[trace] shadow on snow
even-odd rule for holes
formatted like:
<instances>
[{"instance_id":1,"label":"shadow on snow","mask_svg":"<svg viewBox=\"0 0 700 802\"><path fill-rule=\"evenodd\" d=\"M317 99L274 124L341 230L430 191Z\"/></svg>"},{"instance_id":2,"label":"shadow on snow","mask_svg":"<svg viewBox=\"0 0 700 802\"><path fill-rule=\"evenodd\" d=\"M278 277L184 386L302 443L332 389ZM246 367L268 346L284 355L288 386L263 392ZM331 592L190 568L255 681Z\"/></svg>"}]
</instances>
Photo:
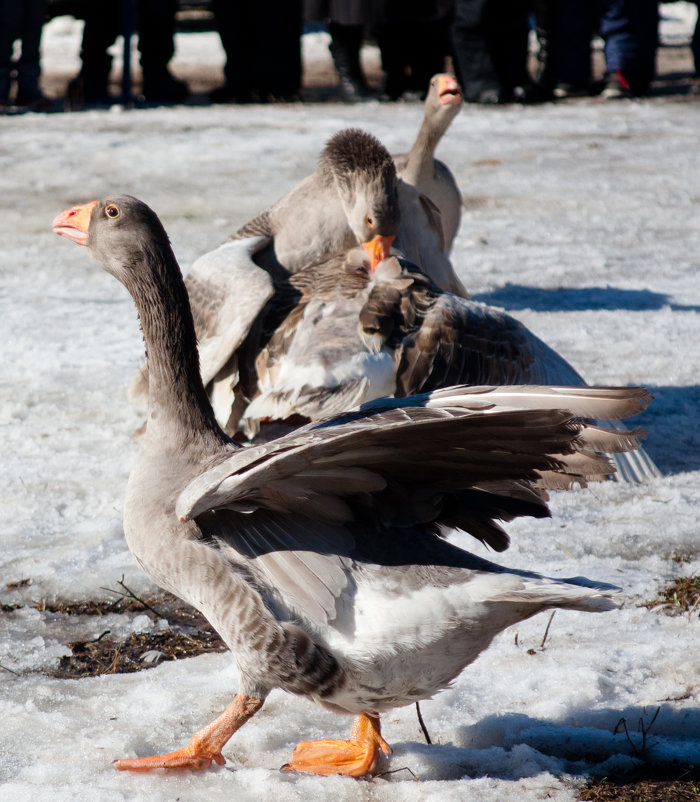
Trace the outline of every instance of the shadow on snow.
<instances>
[{"instance_id":1,"label":"shadow on snow","mask_svg":"<svg viewBox=\"0 0 700 802\"><path fill-rule=\"evenodd\" d=\"M519 713L489 716L474 724L460 727L449 744L394 743L394 765L398 767L404 754L407 766L415 765L417 755L423 765L420 778L426 780L458 779L467 776L517 780L547 772L558 775L564 770L572 775L597 777L634 775L671 779L700 777L700 708L679 710L668 704L661 702L618 709L586 710L574 711L561 722L535 718ZM434 739L439 738L439 733L426 715L427 728Z\"/></svg>"},{"instance_id":2,"label":"shadow on snow","mask_svg":"<svg viewBox=\"0 0 700 802\"><path fill-rule=\"evenodd\" d=\"M667 307L674 311L700 311L700 306L674 303L669 295L645 289L638 290L609 287L594 287L572 288L568 287L548 288L532 287L507 283L502 287L474 296L474 300L503 308L509 312L527 309L540 312L621 310L636 311L660 310Z\"/></svg>"}]
</instances>

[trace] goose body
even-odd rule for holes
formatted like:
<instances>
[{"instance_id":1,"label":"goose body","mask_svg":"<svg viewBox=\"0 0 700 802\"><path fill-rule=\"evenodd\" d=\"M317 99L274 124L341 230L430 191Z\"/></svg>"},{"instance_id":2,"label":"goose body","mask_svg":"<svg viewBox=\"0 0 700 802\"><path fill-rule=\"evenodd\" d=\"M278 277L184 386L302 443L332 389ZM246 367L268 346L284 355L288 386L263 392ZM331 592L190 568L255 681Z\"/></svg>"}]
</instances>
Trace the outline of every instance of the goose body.
<instances>
[{"instance_id":1,"label":"goose body","mask_svg":"<svg viewBox=\"0 0 700 802\"><path fill-rule=\"evenodd\" d=\"M313 421L384 394L400 397L453 385L502 385L523 384L585 386L584 379L566 360L521 323L502 310L443 291L411 263L394 254L373 268L363 249L353 249L292 277L300 297L285 317L272 300L271 318L281 321L274 332L264 330L262 340L249 342L247 397L252 399L240 414L244 430L250 435L256 434L261 420L285 420L298 415ZM627 481L643 481L659 474L655 464L642 449L615 456L619 476ZM625 427L608 421L606 425Z\"/></svg>"},{"instance_id":2,"label":"goose body","mask_svg":"<svg viewBox=\"0 0 700 802\"><path fill-rule=\"evenodd\" d=\"M610 465L597 452L635 447L635 432L624 437L582 423L581 417L623 417L643 409L650 397L640 388L451 388L405 399L383 399L332 420L310 425L262 446L239 447L217 425L198 371L195 332L184 283L160 221L146 205L128 196L116 196L67 210L54 220L54 231L87 247L103 267L123 283L135 299L145 339L150 377L148 427L127 487L123 526L132 553L151 579L202 610L232 650L240 670L240 687L232 703L216 720L196 733L188 746L168 754L116 761L117 769L198 768L225 761L220 749L257 710L273 687L303 695L331 709L357 715L350 740L301 742L287 768L322 774L343 773L358 776L376 771L379 752L390 750L380 733L379 713L429 696L445 687L505 627L550 607L597 611L612 609L616 590L580 579L556 580L503 568L455 547L438 536L443 527L456 526L501 550L508 539L496 520L548 513L540 487L607 474Z\"/></svg>"}]
</instances>

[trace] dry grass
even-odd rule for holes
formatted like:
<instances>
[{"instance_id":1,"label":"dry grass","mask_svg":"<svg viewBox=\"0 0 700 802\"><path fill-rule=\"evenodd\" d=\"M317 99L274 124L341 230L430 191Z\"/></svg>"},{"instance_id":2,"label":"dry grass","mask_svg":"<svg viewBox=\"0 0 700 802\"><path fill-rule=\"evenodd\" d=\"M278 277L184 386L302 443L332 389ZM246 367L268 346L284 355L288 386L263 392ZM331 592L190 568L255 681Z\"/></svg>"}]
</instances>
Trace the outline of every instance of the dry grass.
<instances>
[{"instance_id":1,"label":"dry grass","mask_svg":"<svg viewBox=\"0 0 700 802\"><path fill-rule=\"evenodd\" d=\"M69 644L74 654L60 658L59 668L50 672L51 676L62 678L80 678L104 674L129 673L152 667L162 660L171 660L194 656L204 653L225 651L226 647L216 633L210 630L189 634L173 632L131 634L126 640L114 641L104 636L92 641L80 641ZM150 660L143 658L150 652L157 652L156 659Z\"/></svg>"},{"instance_id":2,"label":"dry grass","mask_svg":"<svg viewBox=\"0 0 700 802\"><path fill-rule=\"evenodd\" d=\"M578 798L581 802L697 802L700 798L700 783L690 780L641 780L617 783L607 779L603 779L590 782L584 788Z\"/></svg>"},{"instance_id":3,"label":"dry grass","mask_svg":"<svg viewBox=\"0 0 700 802\"><path fill-rule=\"evenodd\" d=\"M700 606L700 576L676 578L665 588L657 591L657 598L642 605L650 609L661 606L665 608L669 613L678 615L686 613L690 615Z\"/></svg>"},{"instance_id":4,"label":"dry grass","mask_svg":"<svg viewBox=\"0 0 700 802\"><path fill-rule=\"evenodd\" d=\"M152 667L162 661L194 656L204 653L226 651L226 646L204 617L195 609L173 596L165 593L143 597L136 596L123 582L123 577L118 583L122 590L104 589L116 596L111 600L69 602L65 601L49 602L42 600L32 603L33 608L45 613L58 613L69 616L103 616L110 613L133 614L146 614L154 620L163 619L170 625L167 630L154 633L136 633L122 639L110 638L108 630L93 641L76 641L68 644L73 655L61 657L58 668L49 673L57 678L78 678L115 673L128 673ZM29 579L7 584L6 588L11 591L31 585ZM11 612L24 606L22 603L0 604L0 612Z\"/></svg>"},{"instance_id":5,"label":"dry grass","mask_svg":"<svg viewBox=\"0 0 700 802\"><path fill-rule=\"evenodd\" d=\"M119 584L124 592L117 592L118 598L108 601L61 602L37 605L41 610L69 615L84 615L99 616L109 613L145 613L155 619L165 619L171 627L168 631L155 633L136 633L121 641L108 638L109 630L93 641L78 641L69 644L73 654L61 658L58 669L51 672L52 676L62 678L76 678L116 673L129 673L152 667L164 660L180 659L205 653L226 651L226 646L204 617L198 611L170 594L162 594L141 598L132 593L121 580Z\"/></svg>"}]
</instances>

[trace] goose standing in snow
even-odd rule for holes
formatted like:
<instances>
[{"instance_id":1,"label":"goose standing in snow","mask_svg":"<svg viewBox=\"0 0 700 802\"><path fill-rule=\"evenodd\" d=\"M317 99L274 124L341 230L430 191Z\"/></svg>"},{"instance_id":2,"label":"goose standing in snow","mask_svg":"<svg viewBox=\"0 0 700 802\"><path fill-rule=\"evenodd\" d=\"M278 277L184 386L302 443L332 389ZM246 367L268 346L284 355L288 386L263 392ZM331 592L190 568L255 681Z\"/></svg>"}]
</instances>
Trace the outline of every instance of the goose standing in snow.
<instances>
[{"instance_id":1,"label":"goose standing in snow","mask_svg":"<svg viewBox=\"0 0 700 802\"><path fill-rule=\"evenodd\" d=\"M444 133L463 106L463 96L456 77L449 74L437 74L431 79L424 107L424 117L414 144L408 153L394 156L398 177L405 183L414 187L436 207L439 212L443 235L444 251L448 254L460 225L462 197L453 174L445 163L435 158L435 150Z\"/></svg>"},{"instance_id":2,"label":"goose standing in snow","mask_svg":"<svg viewBox=\"0 0 700 802\"><path fill-rule=\"evenodd\" d=\"M538 486L582 480L611 470L598 451L634 447L634 433L624 437L584 424L579 417L618 417L636 413L649 401L642 389L452 388L409 399L383 400L259 447L238 447L218 427L199 373L195 331L182 276L160 221L146 205L130 196L115 196L64 211L53 222L54 231L83 246L130 291L140 316L150 373L148 426L127 486L123 528L134 557L153 580L201 610L234 653L240 672L240 686L230 706L177 752L116 761L119 770L145 771L156 768L201 768L226 761L221 751L229 739L261 706L273 687L301 695L337 712L356 716L350 739L299 743L287 768L311 773L361 775L375 773L380 753L390 751L380 732L379 716L383 711L429 697L446 686L506 627L551 607L603 612L614 607L614 589L581 579L555 580L494 565L448 543L437 534L444 526L457 526L499 549L508 541L497 520L549 514Z\"/></svg>"}]
</instances>

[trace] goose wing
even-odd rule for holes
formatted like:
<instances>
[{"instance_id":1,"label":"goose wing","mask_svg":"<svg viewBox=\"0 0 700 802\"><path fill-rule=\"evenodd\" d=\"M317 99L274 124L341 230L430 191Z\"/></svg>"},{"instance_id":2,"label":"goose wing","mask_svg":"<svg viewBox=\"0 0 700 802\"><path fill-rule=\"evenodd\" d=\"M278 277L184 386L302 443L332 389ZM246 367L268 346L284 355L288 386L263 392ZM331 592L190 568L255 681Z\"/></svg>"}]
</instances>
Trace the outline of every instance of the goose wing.
<instances>
[{"instance_id":1,"label":"goose wing","mask_svg":"<svg viewBox=\"0 0 700 802\"><path fill-rule=\"evenodd\" d=\"M589 425L578 419L604 417L616 419L640 412L648 403L651 396L641 388L537 388L529 387L473 388L458 387L441 390L408 399L379 399L341 417L309 425L268 444L238 450L192 480L179 496L175 511L183 521L210 510L223 508L246 512L262 507L284 513L291 512L330 522L355 520L362 505L368 504L376 520L390 523L399 520L439 524L444 514L454 521L460 492L486 487L493 505L501 494L508 506L523 495L523 488L553 477L555 486L610 473L612 467L597 451L617 452L637 447L639 431L616 434ZM527 500L543 509L544 503L534 489ZM396 506L396 498L406 496L406 507ZM499 491L492 494L491 481L497 483Z\"/></svg>"},{"instance_id":2,"label":"goose wing","mask_svg":"<svg viewBox=\"0 0 700 802\"><path fill-rule=\"evenodd\" d=\"M417 321L417 325L408 325L400 347L397 371L397 395L408 395L454 384L493 385L528 384L574 386L585 385L584 379L567 361L513 317L497 309L447 293L435 294L420 275L416 274L414 282L407 292L411 310L408 321Z\"/></svg>"},{"instance_id":3,"label":"goose wing","mask_svg":"<svg viewBox=\"0 0 700 802\"><path fill-rule=\"evenodd\" d=\"M404 274L413 276L413 283L404 291L402 315L406 332L397 355L396 395L408 395L454 384L493 385L523 384L585 386L586 382L570 363L517 320L501 310L438 290L421 274L405 263ZM625 481L640 482L659 476L660 471L643 448L614 456L619 478ZM602 419L600 425L626 431L624 424Z\"/></svg>"},{"instance_id":4,"label":"goose wing","mask_svg":"<svg viewBox=\"0 0 700 802\"><path fill-rule=\"evenodd\" d=\"M408 399L382 399L339 418L306 427L268 444L239 449L192 480L177 499L176 514L184 521L195 517L204 535L255 576L281 604L321 626L332 620L339 627L351 620L352 590L363 562L389 566L424 565L421 582L439 581L442 566L489 570L499 570L435 536L445 527L459 527L497 550L504 550L510 541L498 522L524 515L543 517L549 514L538 481L559 486L612 470L606 460L594 452L602 446L608 451L637 447L637 432L623 437L586 425L572 417L605 414L612 418L636 413L651 399L641 388L512 388L452 388Z\"/></svg>"}]
</instances>

